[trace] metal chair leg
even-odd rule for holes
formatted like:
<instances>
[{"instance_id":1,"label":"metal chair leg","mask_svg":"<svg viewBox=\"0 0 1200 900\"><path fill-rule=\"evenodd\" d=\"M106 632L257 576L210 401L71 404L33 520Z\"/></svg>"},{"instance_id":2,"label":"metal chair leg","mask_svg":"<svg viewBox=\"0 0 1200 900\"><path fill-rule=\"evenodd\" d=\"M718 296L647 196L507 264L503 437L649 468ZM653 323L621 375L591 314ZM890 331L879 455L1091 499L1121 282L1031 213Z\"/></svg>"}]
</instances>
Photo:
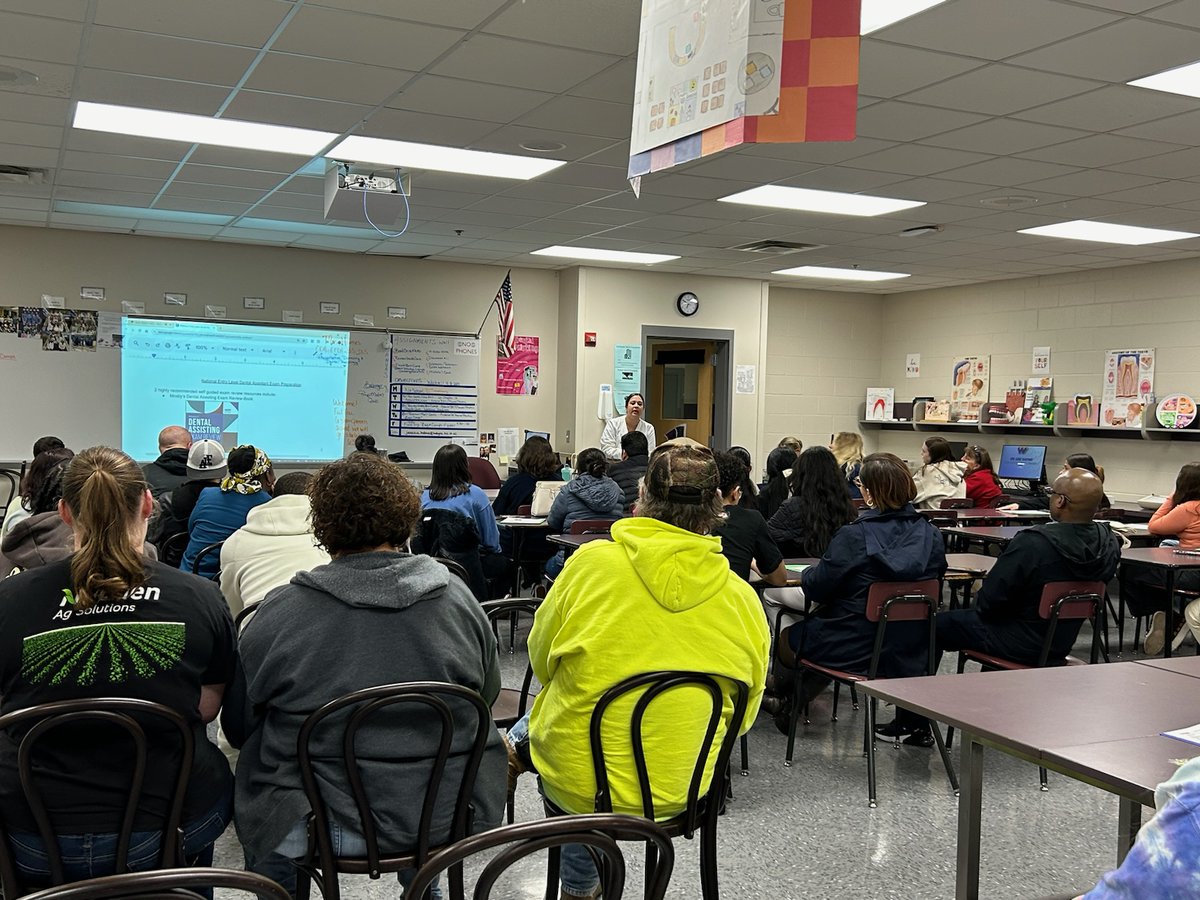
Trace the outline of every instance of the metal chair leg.
<instances>
[{"instance_id":1,"label":"metal chair leg","mask_svg":"<svg viewBox=\"0 0 1200 900\"><path fill-rule=\"evenodd\" d=\"M835 723L838 719L837 712L840 693L841 683L834 681L831 721Z\"/></svg>"},{"instance_id":2,"label":"metal chair leg","mask_svg":"<svg viewBox=\"0 0 1200 900\"><path fill-rule=\"evenodd\" d=\"M1040 790L1044 792L1048 791L1048 774L1046 768L1039 768Z\"/></svg>"},{"instance_id":3,"label":"metal chair leg","mask_svg":"<svg viewBox=\"0 0 1200 900\"><path fill-rule=\"evenodd\" d=\"M792 767L796 729L800 711L800 705L802 701L801 679L799 671L794 682L791 708L789 714L789 724L787 745L785 757L785 767Z\"/></svg>"},{"instance_id":4,"label":"metal chair leg","mask_svg":"<svg viewBox=\"0 0 1200 900\"><path fill-rule=\"evenodd\" d=\"M850 684L850 693L852 704L852 710L858 711L860 707L858 693L854 684Z\"/></svg>"},{"instance_id":5,"label":"metal chair leg","mask_svg":"<svg viewBox=\"0 0 1200 900\"><path fill-rule=\"evenodd\" d=\"M875 753L874 742L873 738L874 734L876 713L876 699L872 697L868 699L865 729L865 739L867 746L867 756L869 808L877 808Z\"/></svg>"},{"instance_id":6,"label":"metal chair leg","mask_svg":"<svg viewBox=\"0 0 1200 900\"><path fill-rule=\"evenodd\" d=\"M740 774L743 776L749 776L748 757L749 753L748 748L748 734L742 733L740 740L740 745L741 765Z\"/></svg>"},{"instance_id":7,"label":"metal chair leg","mask_svg":"<svg viewBox=\"0 0 1200 900\"><path fill-rule=\"evenodd\" d=\"M959 796L960 789L957 774L947 748L947 743L943 741L942 735L938 724L931 720L929 724L936 742L952 788L956 796Z\"/></svg>"}]
</instances>

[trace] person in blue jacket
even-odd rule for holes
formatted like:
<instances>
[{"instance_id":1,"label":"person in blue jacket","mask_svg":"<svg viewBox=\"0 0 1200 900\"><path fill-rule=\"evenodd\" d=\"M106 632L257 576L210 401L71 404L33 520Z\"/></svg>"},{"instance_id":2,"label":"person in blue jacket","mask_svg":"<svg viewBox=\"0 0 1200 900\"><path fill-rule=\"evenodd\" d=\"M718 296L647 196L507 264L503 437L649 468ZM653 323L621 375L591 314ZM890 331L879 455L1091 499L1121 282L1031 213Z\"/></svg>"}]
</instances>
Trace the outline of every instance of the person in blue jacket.
<instances>
[{"instance_id":1,"label":"person in blue jacket","mask_svg":"<svg viewBox=\"0 0 1200 900\"><path fill-rule=\"evenodd\" d=\"M547 525L553 532L566 533L575 521L590 519L616 519L622 516L625 495L620 486L607 475L608 462L603 452L596 448L589 448L580 452L576 458L575 476L560 490L553 503L547 519ZM565 554L561 551L546 562L546 573L552 577L557 576L565 563Z\"/></svg>"},{"instance_id":2,"label":"person in blue jacket","mask_svg":"<svg viewBox=\"0 0 1200 900\"><path fill-rule=\"evenodd\" d=\"M227 456L227 473L220 482L219 490L203 490L189 517L188 529L189 541L180 565L181 571L190 572L197 556L204 547L224 540L245 525L250 509L270 501L275 479L270 458L260 449L248 444L235 447ZM219 552L210 552L201 561L197 574L211 578L218 573L220 566Z\"/></svg>"},{"instance_id":3,"label":"person in blue jacket","mask_svg":"<svg viewBox=\"0 0 1200 900\"><path fill-rule=\"evenodd\" d=\"M485 578L490 580L507 574L509 559L502 554L498 524L490 502L483 490L471 482L466 452L460 444L446 444L437 451L432 464L430 485L421 494L421 509L445 509L457 512L473 520L480 539L480 558Z\"/></svg>"},{"instance_id":4,"label":"person in blue jacket","mask_svg":"<svg viewBox=\"0 0 1200 900\"><path fill-rule=\"evenodd\" d=\"M939 531L911 505L917 489L905 463L891 453L874 453L863 461L858 485L869 508L858 519L838 529L820 561L800 575L805 598L818 605L814 615L782 631L776 650L778 660L793 669L800 657L830 667L866 675L872 655L877 625L866 618L867 595L875 582L916 581L941 578L946 570L944 543ZM879 677L901 677L926 674L928 662L928 626L922 622L903 622L889 626L878 673ZM811 699L830 682L806 672L804 694ZM786 723L786 707L780 715Z\"/></svg>"}]
</instances>

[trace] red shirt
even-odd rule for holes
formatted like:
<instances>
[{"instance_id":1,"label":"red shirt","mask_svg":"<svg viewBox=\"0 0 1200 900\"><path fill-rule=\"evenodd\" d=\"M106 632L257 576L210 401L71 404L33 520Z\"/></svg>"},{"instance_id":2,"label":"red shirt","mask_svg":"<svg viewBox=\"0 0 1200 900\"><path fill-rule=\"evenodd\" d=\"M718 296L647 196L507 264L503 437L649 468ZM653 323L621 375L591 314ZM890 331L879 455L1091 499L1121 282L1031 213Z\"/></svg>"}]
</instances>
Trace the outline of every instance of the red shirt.
<instances>
[{"instance_id":1,"label":"red shirt","mask_svg":"<svg viewBox=\"0 0 1200 900\"><path fill-rule=\"evenodd\" d=\"M993 474L986 470L978 469L967 474L965 484L966 496L973 501L977 507L987 506L992 500L1003 493Z\"/></svg>"}]
</instances>

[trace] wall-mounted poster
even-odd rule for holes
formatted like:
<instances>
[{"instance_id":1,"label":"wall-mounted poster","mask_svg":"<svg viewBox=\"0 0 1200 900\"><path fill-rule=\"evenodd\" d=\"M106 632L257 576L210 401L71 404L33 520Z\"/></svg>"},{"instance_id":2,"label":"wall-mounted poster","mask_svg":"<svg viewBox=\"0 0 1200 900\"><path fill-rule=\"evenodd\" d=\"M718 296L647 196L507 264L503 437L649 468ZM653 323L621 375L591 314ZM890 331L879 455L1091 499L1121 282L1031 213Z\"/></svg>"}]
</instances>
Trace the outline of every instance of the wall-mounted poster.
<instances>
[{"instance_id":1,"label":"wall-mounted poster","mask_svg":"<svg viewBox=\"0 0 1200 900\"><path fill-rule=\"evenodd\" d=\"M981 410L989 398L990 356L971 357L963 356L955 359L951 368L950 413L951 421L979 421Z\"/></svg>"},{"instance_id":2,"label":"wall-mounted poster","mask_svg":"<svg viewBox=\"0 0 1200 900\"><path fill-rule=\"evenodd\" d=\"M1153 406L1153 389L1155 351L1151 349L1135 350L1111 350L1107 352L1103 377L1103 390L1099 423L1101 427L1117 427L1140 428L1146 407Z\"/></svg>"},{"instance_id":3,"label":"wall-mounted poster","mask_svg":"<svg viewBox=\"0 0 1200 900\"><path fill-rule=\"evenodd\" d=\"M891 421L894 416L894 388L867 388L866 395L865 419L875 421Z\"/></svg>"},{"instance_id":4,"label":"wall-mounted poster","mask_svg":"<svg viewBox=\"0 0 1200 900\"><path fill-rule=\"evenodd\" d=\"M511 356L497 358L496 393L504 395L535 395L538 388L539 362L539 337L517 335L513 339L513 352Z\"/></svg>"}]
</instances>

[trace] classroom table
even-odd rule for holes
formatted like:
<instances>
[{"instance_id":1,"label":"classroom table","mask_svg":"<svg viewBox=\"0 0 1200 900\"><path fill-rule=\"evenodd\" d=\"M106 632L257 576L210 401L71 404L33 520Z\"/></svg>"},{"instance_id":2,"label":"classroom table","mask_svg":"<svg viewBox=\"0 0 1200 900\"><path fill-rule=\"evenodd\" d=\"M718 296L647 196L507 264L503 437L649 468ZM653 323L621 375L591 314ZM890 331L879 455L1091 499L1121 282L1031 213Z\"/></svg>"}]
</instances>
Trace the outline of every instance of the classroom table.
<instances>
[{"instance_id":1,"label":"classroom table","mask_svg":"<svg viewBox=\"0 0 1200 900\"><path fill-rule=\"evenodd\" d=\"M1022 531L1032 526L1028 525L1012 525L1010 526L964 526L944 527L940 530L947 535L960 537L969 545L974 542L979 542L984 545L993 544L1003 547Z\"/></svg>"},{"instance_id":2,"label":"classroom table","mask_svg":"<svg viewBox=\"0 0 1200 900\"><path fill-rule=\"evenodd\" d=\"M1158 736L1162 732L1200 723L1200 692L1191 687L1195 676L1135 662L865 681L858 686L863 692L961 730L961 794L959 798L956 897L962 900L978 898L984 749L992 748L1118 795L1120 799L1118 863L1128 850L1140 824L1141 805L1152 805L1154 787L1175 772L1174 760L1200 755L1200 747Z\"/></svg>"},{"instance_id":3,"label":"classroom table","mask_svg":"<svg viewBox=\"0 0 1200 900\"><path fill-rule=\"evenodd\" d=\"M809 567L818 563L820 558L804 557L786 558L782 561L787 569L787 579L784 586L796 587L800 585L800 575L803 570L795 571L791 567ZM760 591L765 589L782 586L778 585L772 585L765 582L757 572L752 570L749 581L752 587Z\"/></svg>"},{"instance_id":4,"label":"classroom table","mask_svg":"<svg viewBox=\"0 0 1200 900\"><path fill-rule=\"evenodd\" d=\"M1138 566L1161 569L1165 572L1168 602L1165 613L1167 618L1165 624L1167 638L1164 642L1164 658L1170 658L1172 654L1172 638L1174 634L1175 600L1174 594L1178 571L1182 569L1200 569L1200 556L1177 553L1171 548L1154 547L1152 548L1131 548L1123 550L1121 554L1121 566ZM1120 583L1123 591L1124 584L1123 579Z\"/></svg>"},{"instance_id":5,"label":"classroom table","mask_svg":"<svg viewBox=\"0 0 1200 900\"><path fill-rule=\"evenodd\" d=\"M947 570L946 577L951 583L951 609L956 608L953 582L961 582L963 586L962 607L969 607L975 580L986 576L995 564L997 558L983 554L973 553L946 553Z\"/></svg>"},{"instance_id":6,"label":"classroom table","mask_svg":"<svg viewBox=\"0 0 1200 900\"><path fill-rule=\"evenodd\" d=\"M512 593L514 597L521 595L521 565L526 537L532 530L543 531L548 530L547 517L543 516L506 515L497 518L497 522L500 527L507 527L512 529L512 555L514 566Z\"/></svg>"},{"instance_id":7,"label":"classroom table","mask_svg":"<svg viewBox=\"0 0 1200 900\"><path fill-rule=\"evenodd\" d=\"M551 543L561 546L568 556L575 550L587 543L598 540L611 540L611 535L606 531L605 533L581 534L552 534L547 536L547 540Z\"/></svg>"},{"instance_id":8,"label":"classroom table","mask_svg":"<svg viewBox=\"0 0 1200 900\"><path fill-rule=\"evenodd\" d=\"M499 493L500 488L481 488L489 501L494 501Z\"/></svg>"},{"instance_id":9,"label":"classroom table","mask_svg":"<svg viewBox=\"0 0 1200 900\"><path fill-rule=\"evenodd\" d=\"M1027 520L1044 520L1049 518L1049 512L1037 510L1024 510L1010 511L982 508L954 510L958 522L968 525L974 524L993 523L1002 524L1007 523L1012 524L1016 522ZM949 512L942 510L938 512Z\"/></svg>"},{"instance_id":10,"label":"classroom table","mask_svg":"<svg viewBox=\"0 0 1200 900\"><path fill-rule=\"evenodd\" d=\"M1168 671L1200 679L1200 656L1193 656L1169 658L1153 658L1134 661L1138 664Z\"/></svg>"}]
</instances>

